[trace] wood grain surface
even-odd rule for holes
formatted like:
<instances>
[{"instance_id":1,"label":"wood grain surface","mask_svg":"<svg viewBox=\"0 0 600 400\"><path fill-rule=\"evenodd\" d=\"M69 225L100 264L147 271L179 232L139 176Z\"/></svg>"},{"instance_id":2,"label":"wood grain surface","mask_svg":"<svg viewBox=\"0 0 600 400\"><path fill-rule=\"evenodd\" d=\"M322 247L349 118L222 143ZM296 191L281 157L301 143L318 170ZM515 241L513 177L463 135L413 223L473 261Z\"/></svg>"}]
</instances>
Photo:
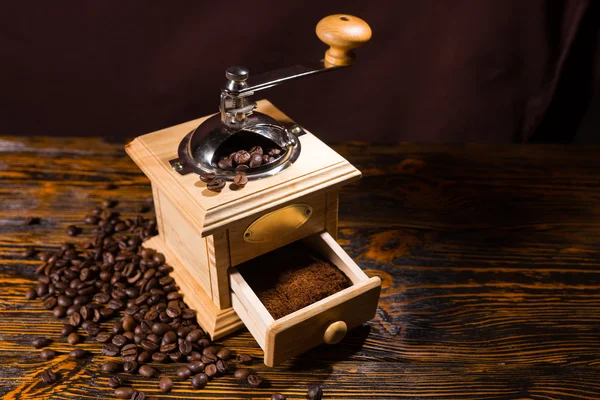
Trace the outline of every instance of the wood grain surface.
<instances>
[{"instance_id":1,"label":"wood grain surface","mask_svg":"<svg viewBox=\"0 0 600 400\"><path fill-rule=\"evenodd\" d=\"M158 395L158 378L133 378L133 386L159 398L268 399L273 392L283 392L291 398L305 398L307 384L321 383L327 399L600 399L600 148L536 146L426 146L407 144L381 147L349 142L334 148L362 171L365 178L341 190L339 243L370 276L378 276L384 281L379 309L373 321L350 332L341 344L319 347L276 368L266 368L259 359L253 366L268 382L265 388L255 389L238 384L232 377L218 378L201 391L192 391L189 382L176 382L173 394ZM37 258L26 259L22 253L30 245L43 252L67 241L66 226L79 223L90 208L107 196L120 200L119 210L127 216L152 192L148 181L125 155L122 143L113 144L97 139L1 138L0 143L0 396L5 399L77 399L114 398L106 375L99 371L103 357L98 343L82 344L94 356L77 362L66 358L70 347L59 336L60 323L36 301L25 301L23 292L34 283ZM262 357L261 349L245 329L219 341L235 350ZM57 340L50 347L60 352L56 359L43 363L29 342L40 334ZM51 387L40 382L40 372L51 366L61 373L60 380ZM158 365L159 372L173 376L177 365ZM22 226L27 215L41 218L38 225ZM105 189L105 183L116 183L117 189ZM71 241L84 240L84 233Z\"/></svg>"}]
</instances>

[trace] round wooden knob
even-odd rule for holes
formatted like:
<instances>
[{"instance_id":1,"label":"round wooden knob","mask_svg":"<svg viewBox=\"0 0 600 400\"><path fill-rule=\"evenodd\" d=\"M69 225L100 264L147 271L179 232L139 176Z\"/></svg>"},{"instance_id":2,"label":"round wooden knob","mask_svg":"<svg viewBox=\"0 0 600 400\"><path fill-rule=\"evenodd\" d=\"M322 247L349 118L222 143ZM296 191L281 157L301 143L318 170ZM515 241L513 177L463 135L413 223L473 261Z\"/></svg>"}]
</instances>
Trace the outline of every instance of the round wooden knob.
<instances>
[{"instance_id":1,"label":"round wooden knob","mask_svg":"<svg viewBox=\"0 0 600 400\"><path fill-rule=\"evenodd\" d=\"M323 339L326 344L335 344L341 341L345 336L347 332L347 324L343 321L337 321L332 323L331 323L325 331Z\"/></svg>"},{"instance_id":2,"label":"round wooden knob","mask_svg":"<svg viewBox=\"0 0 600 400\"><path fill-rule=\"evenodd\" d=\"M352 64L355 58L352 49L359 47L366 43L371 38L372 34L370 26L363 20L357 17L345 14L334 14L324 18L316 25L316 33L320 40L331 47L326 51L324 62L326 67L341 66L348 66Z\"/></svg>"}]
</instances>

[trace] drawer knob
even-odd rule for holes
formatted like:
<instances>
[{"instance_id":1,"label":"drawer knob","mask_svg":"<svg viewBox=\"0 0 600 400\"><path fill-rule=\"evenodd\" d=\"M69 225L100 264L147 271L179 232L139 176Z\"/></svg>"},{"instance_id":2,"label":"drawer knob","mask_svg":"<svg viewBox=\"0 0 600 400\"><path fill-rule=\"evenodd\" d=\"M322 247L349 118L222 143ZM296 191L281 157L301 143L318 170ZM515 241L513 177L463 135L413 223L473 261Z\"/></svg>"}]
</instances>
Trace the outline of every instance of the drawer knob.
<instances>
[{"instance_id":1,"label":"drawer knob","mask_svg":"<svg viewBox=\"0 0 600 400\"><path fill-rule=\"evenodd\" d=\"M335 344L341 341L345 336L347 332L347 324L343 321L337 321L330 324L325 331L323 339L326 344Z\"/></svg>"}]
</instances>

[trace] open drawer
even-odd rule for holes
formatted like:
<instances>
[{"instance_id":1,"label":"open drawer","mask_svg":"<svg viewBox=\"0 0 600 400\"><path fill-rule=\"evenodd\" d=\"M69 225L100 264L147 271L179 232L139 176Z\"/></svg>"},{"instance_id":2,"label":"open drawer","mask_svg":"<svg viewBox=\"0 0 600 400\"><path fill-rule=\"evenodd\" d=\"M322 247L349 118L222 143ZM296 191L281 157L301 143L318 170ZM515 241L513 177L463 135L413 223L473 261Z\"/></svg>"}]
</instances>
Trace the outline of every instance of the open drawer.
<instances>
[{"instance_id":1,"label":"open drawer","mask_svg":"<svg viewBox=\"0 0 600 400\"><path fill-rule=\"evenodd\" d=\"M336 343L343 339L347 331L374 317L380 293L381 281L379 277L369 278L326 231L303 239L303 241L330 261L349 278L352 284L347 288L279 319L274 319L247 282L236 268L230 268L230 283L233 308L262 348L265 354L264 361L267 366L273 366L304 352L322 343Z\"/></svg>"}]
</instances>

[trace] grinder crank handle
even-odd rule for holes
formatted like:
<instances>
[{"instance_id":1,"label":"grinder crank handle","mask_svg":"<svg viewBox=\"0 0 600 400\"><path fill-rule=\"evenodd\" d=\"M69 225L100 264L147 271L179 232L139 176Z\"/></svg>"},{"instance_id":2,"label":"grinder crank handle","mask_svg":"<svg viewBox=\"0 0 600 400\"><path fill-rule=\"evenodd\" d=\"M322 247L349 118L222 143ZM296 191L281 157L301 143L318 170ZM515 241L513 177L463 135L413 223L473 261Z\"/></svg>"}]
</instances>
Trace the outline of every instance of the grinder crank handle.
<instances>
[{"instance_id":1,"label":"grinder crank handle","mask_svg":"<svg viewBox=\"0 0 600 400\"><path fill-rule=\"evenodd\" d=\"M334 14L324 18L316 25L316 32L319 39L331 47L326 51L323 62L312 62L305 65L298 65L269 72L250 79L244 87L239 87L236 91L230 90L240 96L249 96L258 91L270 88L285 82L324 72L328 72L352 65L355 56L352 50L365 44L371 38L372 32L370 26L360 18L346 14ZM248 71L244 69L245 73L241 80L245 81L248 77Z\"/></svg>"},{"instance_id":2,"label":"grinder crank handle","mask_svg":"<svg viewBox=\"0 0 600 400\"><path fill-rule=\"evenodd\" d=\"M325 52L324 64L326 68L348 66L352 65L355 56L352 50L361 46L370 40L372 33L370 26L363 20L357 17L345 14L334 14L324 18L316 25L316 33L320 40L331 47Z\"/></svg>"}]
</instances>

